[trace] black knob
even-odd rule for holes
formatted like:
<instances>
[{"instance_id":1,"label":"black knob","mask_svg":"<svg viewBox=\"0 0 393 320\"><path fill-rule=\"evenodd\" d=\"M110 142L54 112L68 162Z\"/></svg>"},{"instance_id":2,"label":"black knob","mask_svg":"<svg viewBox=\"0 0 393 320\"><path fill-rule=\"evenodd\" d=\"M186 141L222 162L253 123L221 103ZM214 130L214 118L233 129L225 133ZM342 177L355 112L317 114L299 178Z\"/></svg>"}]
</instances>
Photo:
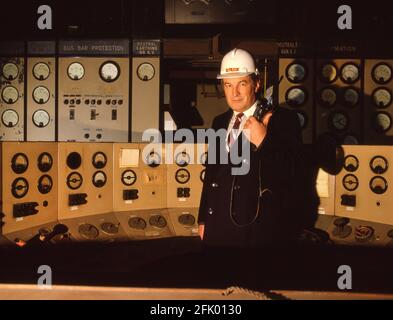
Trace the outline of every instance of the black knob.
<instances>
[{"instance_id":1,"label":"black knob","mask_svg":"<svg viewBox=\"0 0 393 320\"><path fill-rule=\"evenodd\" d=\"M343 218L339 218L334 221L334 225L338 227L343 227L347 225L350 221L350 219L345 217L341 217Z\"/></svg>"},{"instance_id":2,"label":"black knob","mask_svg":"<svg viewBox=\"0 0 393 320\"><path fill-rule=\"evenodd\" d=\"M393 239L393 229L391 229L387 234L388 237L392 239Z\"/></svg>"}]
</instances>

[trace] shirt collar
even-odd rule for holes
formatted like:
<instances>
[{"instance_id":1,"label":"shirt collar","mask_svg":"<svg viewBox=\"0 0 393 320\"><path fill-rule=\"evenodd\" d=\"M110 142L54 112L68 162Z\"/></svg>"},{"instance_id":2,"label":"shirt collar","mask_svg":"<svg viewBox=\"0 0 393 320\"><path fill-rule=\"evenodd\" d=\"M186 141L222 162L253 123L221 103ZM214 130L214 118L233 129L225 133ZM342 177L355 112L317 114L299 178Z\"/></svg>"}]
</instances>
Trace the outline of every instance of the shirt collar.
<instances>
[{"instance_id":1,"label":"shirt collar","mask_svg":"<svg viewBox=\"0 0 393 320\"><path fill-rule=\"evenodd\" d=\"M252 116L253 116L254 113L257 105L257 101L255 101L253 105L245 111L243 113L246 118L248 118ZM234 117L235 117L241 112L234 111Z\"/></svg>"}]
</instances>

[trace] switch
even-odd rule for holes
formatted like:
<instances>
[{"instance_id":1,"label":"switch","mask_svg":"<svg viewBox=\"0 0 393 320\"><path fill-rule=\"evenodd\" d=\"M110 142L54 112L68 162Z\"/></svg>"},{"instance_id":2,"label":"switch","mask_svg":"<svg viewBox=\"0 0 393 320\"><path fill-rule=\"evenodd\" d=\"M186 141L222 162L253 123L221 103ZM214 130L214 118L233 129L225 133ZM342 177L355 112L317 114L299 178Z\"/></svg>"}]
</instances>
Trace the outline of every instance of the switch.
<instances>
[{"instance_id":1,"label":"switch","mask_svg":"<svg viewBox=\"0 0 393 320\"><path fill-rule=\"evenodd\" d=\"M94 109L91 110L90 120L96 120L96 114L97 116L96 111L95 109Z\"/></svg>"},{"instance_id":2,"label":"switch","mask_svg":"<svg viewBox=\"0 0 393 320\"><path fill-rule=\"evenodd\" d=\"M36 202L29 202L25 203L13 204L13 217L15 218L19 218L28 216L35 215L40 211L35 208L40 205Z\"/></svg>"},{"instance_id":3,"label":"switch","mask_svg":"<svg viewBox=\"0 0 393 320\"><path fill-rule=\"evenodd\" d=\"M87 194L83 193L84 194L75 194L69 195L69 206L76 206L80 205L87 204L88 201L85 199L87 198Z\"/></svg>"},{"instance_id":4,"label":"switch","mask_svg":"<svg viewBox=\"0 0 393 320\"><path fill-rule=\"evenodd\" d=\"M123 200L135 200L139 198L138 193L139 191L136 189L133 189L129 190L123 190Z\"/></svg>"},{"instance_id":5,"label":"switch","mask_svg":"<svg viewBox=\"0 0 393 320\"><path fill-rule=\"evenodd\" d=\"M117 120L117 110L112 110L112 120Z\"/></svg>"},{"instance_id":6,"label":"switch","mask_svg":"<svg viewBox=\"0 0 393 320\"><path fill-rule=\"evenodd\" d=\"M349 207L356 207L356 196L354 195L342 195L341 198L341 205Z\"/></svg>"},{"instance_id":7,"label":"switch","mask_svg":"<svg viewBox=\"0 0 393 320\"><path fill-rule=\"evenodd\" d=\"M70 109L69 112L69 119L71 120L75 120L75 110L74 109Z\"/></svg>"},{"instance_id":8,"label":"switch","mask_svg":"<svg viewBox=\"0 0 393 320\"><path fill-rule=\"evenodd\" d=\"M177 188L177 197L180 198L189 198L190 196L190 188Z\"/></svg>"}]
</instances>

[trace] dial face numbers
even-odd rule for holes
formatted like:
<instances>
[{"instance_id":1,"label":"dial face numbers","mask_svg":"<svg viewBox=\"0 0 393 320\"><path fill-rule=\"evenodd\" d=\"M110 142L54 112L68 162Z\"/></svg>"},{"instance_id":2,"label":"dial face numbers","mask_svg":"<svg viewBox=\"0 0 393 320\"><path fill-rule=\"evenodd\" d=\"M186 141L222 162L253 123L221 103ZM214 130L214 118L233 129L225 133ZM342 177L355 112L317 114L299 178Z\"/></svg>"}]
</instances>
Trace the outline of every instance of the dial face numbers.
<instances>
[{"instance_id":1,"label":"dial face numbers","mask_svg":"<svg viewBox=\"0 0 393 320\"><path fill-rule=\"evenodd\" d=\"M78 80L82 79L85 73L85 70L82 64L77 62L76 62L69 64L67 71L69 78L73 80Z\"/></svg>"},{"instance_id":2,"label":"dial face numbers","mask_svg":"<svg viewBox=\"0 0 393 320\"><path fill-rule=\"evenodd\" d=\"M182 153L178 153L175 157L175 161L178 166L183 167L187 167L190 162L190 156L185 152L180 152Z\"/></svg>"},{"instance_id":3,"label":"dial face numbers","mask_svg":"<svg viewBox=\"0 0 393 320\"><path fill-rule=\"evenodd\" d=\"M307 124L307 115L305 113L298 111L297 114L301 128L304 129L306 128Z\"/></svg>"},{"instance_id":4,"label":"dial face numbers","mask_svg":"<svg viewBox=\"0 0 393 320\"><path fill-rule=\"evenodd\" d=\"M19 120L19 117L17 112L13 110L9 109L7 110L5 110L2 115L2 122L4 125L5 126L9 128L14 127L18 124Z\"/></svg>"},{"instance_id":5,"label":"dial face numbers","mask_svg":"<svg viewBox=\"0 0 393 320\"><path fill-rule=\"evenodd\" d=\"M382 174L386 172L388 168L388 162L386 158L382 156L376 156L372 158L370 162L370 167L372 171L376 174Z\"/></svg>"},{"instance_id":6,"label":"dial face numbers","mask_svg":"<svg viewBox=\"0 0 393 320\"><path fill-rule=\"evenodd\" d=\"M93 176L93 184L96 188L100 188L104 187L107 181L107 177L106 174L102 171L97 171Z\"/></svg>"},{"instance_id":7,"label":"dial face numbers","mask_svg":"<svg viewBox=\"0 0 393 320\"><path fill-rule=\"evenodd\" d=\"M392 121L391 117L388 113L382 112L378 112L375 116L373 120L374 120L374 124L373 122L374 127L377 132L386 132L390 129L392 125Z\"/></svg>"},{"instance_id":8,"label":"dial face numbers","mask_svg":"<svg viewBox=\"0 0 393 320\"><path fill-rule=\"evenodd\" d=\"M325 64L324 64L321 69L321 78L323 82L327 83L331 83L335 81L337 79L338 73L337 67L333 64L329 63Z\"/></svg>"},{"instance_id":9,"label":"dial face numbers","mask_svg":"<svg viewBox=\"0 0 393 320\"><path fill-rule=\"evenodd\" d=\"M16 198L18 199L22 198L27 194L29 187L28 181L24 178L20 177L20 178L15 179L12 184L11 191L12 195Z\"/></svg>"},{"instance_id":10,"label":"dial face numbers","mask_svg":"<svg viewBox=\"0 0 393 320\"><path fill-rule=\"evenodd\" d=\"M331 88L323 88L320 94L320 102L323 106L327 107L331 107L336 103L337 99L337 95L335 90Z\"/></svg>"},{"instance_id":11,"label":"dial face numbers","mask_svg":"<svg viewBox=\"0 0 393 320\"><path fill-rule=\"evenodd\" d=\"M299 63L293 63L289 65L286 70L286 76L289 81L293 83L299 83L305 80L307 73L305 66Z\"/></svg>"},{"instance_id":12,"label":"dial face numbers","mask_svg":"<svg viewBox=\"0 0 393 320\"><path fill-rule=\"evenodd\" d=\"M186 213L185 214L181 214L178 218L178 222L182 225L187 226L192 226L194 225L196 221L194 216L192 214Z\"/></svg>"},{"instance_id":13,"label":"dial face numbers","mask_svg":"<svg viewBox=\"0 0 393 320\"><path fill-rule=\"evenodd\" d=\"M161 215L154 215L149 218L149 224L154 227L161 229L166 227L167 226L167 222L165 218Z\"/></svg>"},{"instance_id":14,"label":"dial face numbers","mask_svg":"<svg viewBox=\"0 0 393 320\"><path fill-rule=\"evenodd\" d=\"M183 184L187 183L190 179L190 174L188 170L184 169L180 169L176 171L175 178L178 183Z\"/></svg>"},{"instance_id":15,"label":"dial face numbers","mask_svg":"<svg viewBox=\"0 0 393 320\"><path fill-rule=\"evenodd\" d=\"M107 163L107 158L105 154L106 153L100 152L96 152L93 156L92 162L93 166L97 169L101 169L105 167Z\"/></svg>"},{"instance_id":16,"label":"dial face numbers","mask_svg":"<svg viewBox=\"0 0 393 320\"><path fill-rule=\"evenodd\" d=\"M143 63L139 65L137 69L137 75L140 80L145 81L147 81L152 80L155 74L155 70L153 65L149 63Z\"/></svg>"},{"instance_id":17,"label":"dial face numbers","mask_svg":"<svg viewBox=\"0 0 393 320\"><path fill-rule=\"evenodd\" d=\"M48 153L45 152L45 153L40 154L38 158L38 167L41 172L47 172L51 169L53 164L53 160L52 156Z\"/></svg>"},{"instance_id":18,"label":"dial face numbers","mask_svg":"<svg viewBox=\"0 0 393 320\"><path fill-rule=\"evenodd\" d=\"M333 129L338 131L342 131L347 129L349 124L349 119L347 115L342 112L333 112L330 116L330 125Z\"/></svg>"},{"instance_id":19,"label":"dial face numbers","mask_svg":"<svg viewBox=\"0 0 393 320\"><path fill-rule=\"evenodd\" d=\"M127 170L123 172L121 179L122 183L127 186L131 186L136 182L137 178L137 177L136 173L132 170Z\"/></svg>"},{"instance_id":20,"label":"dial face numbers","mask_svg":"<svg viewBox=\"0 0 393 320\"><path fill-rule=\"evenodd\" d=\"M353 88L346 88L344 91L343 97L344 99L344 104L349 107L352 107L359 103L359 94L357 90Z\"/></svg>"},{"instance_id":21,"label":"dial face numbers","mask_svg":"<svg viewBox=\"0 0 393 320\"><path fill-rule=\"evenodd\" d=\"M372 192L376 194L383 194L387 191L388 187L388 184L385 178L380 176L375 176L377 177L372 178L370 182L369 186Z\"/></svg>"},{"instance_id":22,"label":"dial face numbers","mask_svg":"<svg viewBox=\"0 0 393 320\"><path fill-rule=\"evenodd\" d=\"M41 194L45 194L49 193L52 189L53 183L52 178L48 175L44 175L42 176L41 176L38 182L38 189Z\"/></svg>"},{"instance_id":23,"label":"dial face numbers","mask_svg":"<svg viewBox=\"0 0 393 320\"><path fill-rule=\"evenodd\" d=\"M354 191L358 188L359 184L358 178L354 175L353 174L349 174L344 177L342 182L345 189L349 191Z\"/></svg>"},{"instance_id":24,"label":"dial face numbers","mask_svg":"<svg viewBox=\"0 0 393 320\"><path fill-rule=\"evenodd\" d=\"M35 64L33 68L33 75L36 79L41 81L45 80L49 77L50 73L50 69L48 65L46 63L40 62L36 64Z\"/></svg>"},{"instance_id":25,"label":"dial face numbers","mask_svg":"<svg viewBox=\"0 0 393 320\"><path fill-rule=\"evenodd\" d=\"M379 84L385 84L391 80L392 78L392 69L389 64L384 63L380 63L380 64L375 65L372 71L372 77L375 82Z\"/></svg>"},{"instance_id":26,"label":"dial face numbers","mask_svg":"<svg viewBox=\"0 0 393 320\"><path fill-rule=\"evenodd\" d=\"M100 68L99 73L102 80L106 82L113 82L117 80L119 78L120 74L120 68L118 64L112 61L108 61L108 62L103 63Z\"/></svg>"},{"instance_id":27,"label":"dial face numbers","mask_svg":"<svg viewBox=\"0 0 393 320\"><path fill-rule=\"evenodd\" d=\"M71 190L75 190L80 188L83 182L83 179L81 175L77 172L71 172L67 177L67 185Z\"/></svg>"},{"instance_id":28,"label":"dial face numbers","mask_svg":"<svg viewBox=\"0 0 393 320\"><path fill-rule=\"evenodd\" d=\"M341 78L344 83L350 84L354 83L359 79L360 75L359 67L355 64L353 63L347 63L346 65L345 63L341 69Z\"/></svg>"},{"instance_id":29,"label":"dial face numbers","mask_svg":"<svg viewBox=\"0 0 393 320\"><path fill-rule=\"evenodd\" d=\"M74 170L78 169L80 166L82 162L82 159L80 154L76 152L71 152L67 157L67 161L66 159L67 165L68 167Z\"/></svg>"},{"instance_id":30,"label":"dial face numbers","mask_svg":"<svg viewBox=\"0 0 393 320\"><path fill-rule=\"evenodd\" d=\"M81 225L80 225L78 230L80 235L84 238L89 240L93 240L99 237L99 230L94 226L90 224L83 224Z\"/></svg>"},{"instance_id":31,"label":"dial face numbers","mask_svg":"<svg viewBox=\"0 0 393 320\"><path fill-rule=\"evenodd\" d=\"M19 97L19 93L17 89L15 87L11 86L6 86L2 91L2 99L5 103L9 104L13 104L17 101Z\"/></svg>"},{"instance_id":32,"label":"dial face numbers","mask_svg":"<svg viewBox=\"0 0 393 320\"><path fill-rule=\"evenodd\" d=\"M49 124L50 120L50 116L48 112L44 110L40 109L33 113L33 117L32 117L34 125L40 128L46 127Z\"/></svg>"},{"instance_id":33,"label":"dial face numbers","mask_svg":"<svg viewBox=\"0 0 393 320\"><path fill-rule=\"evenodd\" d=\"M378 88L373 92L372 97L374 105L379 108L385 108L389 106L391 104L392 100L392 96L390 91L386 88Z\"/></svg>"},{"instance_id":34,"label":"dial face numbers","mask_svg":"<svg viewBox=\"0 0 393 320\"><path fill-rule=\"evenodd\" d=\"M33 98L36 103L40 104L44 104L48 102L50 97L50 93L48 89L46 87L42 86L37 86L33 91Z\"/></svg>"},{"instance_id":35,"label":"dial face numbers","mask_svg":"<svg viewBox=\"0 0 393 320\"><path fill-rule=\"evenodd\" d=\"M208 153L206 152L205 152L201 155L200 159L200 163L205 167L207 164L208 157Z\"/></svg>"},{"instance_id":36,"label":"dial face numbers","mask_svg":"<svg viewBox=\"0 0 393 320\"><path fill-rule=\"evenodd\" d=\"M305 89L300 87L291 87L286 93L286 100L287 104L294 107L298 107L302 106L306 102L306 98L307 98Z\"/></svg>"},{"instance_id":37,"label":"dial face numbers","mask_svg":"<svg viewBox=\"0 0 393 320\"><path fill-rule=\"evenodd\" d=\"M109 222L105 222L101 224L101 230L105 233L109 235L115 235L119 233L119 227L118 223L117 225L113 223Z\"/></svg>"},{"instance_id":38,"label":"dial face numbers","mask_svg":"<svg viewBox=\"0 0 393 320\"><path fill-rule=\"evenodd\" d=\"M345 157L344 162L344 169L349 172L355 172L359 167L359 161L357 157L353 155L349 155Z\"/></svg>"},{"instance_id":39,"label":"dial face numbers","mask_svg":"<svg viewBox=\"0 0 393 320\"><path fill-rule=\"evenodd\" d=\"M11 167L14 173L15 172L17 174L21 174L25 172L28 168L29 163L26 155L22 153L16 153L12 158L11 163Z\"/></svg>"},{"instance_id":40,"label":"dial face numbers","mask_svg":"<svg viewBox=\"0 0 393 320\"><path fill-rule=\"evenodd\" d=\"M205 169L201 171L200 175L200 179L203 183L205 179L205 177L206 169L205 171Z\"/></svg>"},{"instance_id":41,"label":"dial face numbers","mask_svg":"<svg viewBox=\"0 0 393 320\"><path fill-rule=\"evenodd\" d=\"M11 81L11 80L15 80L18 76L19 72L18 66L14 63L10 62L3 65L2 70L2 74L4 78Z\"/></svg>"},{"instance_id":42,"label":"dial face numbers","mask_svg":"<svg viewBox=\"0 0 393 320\"><path fill-rule=\"evenodd\" d=\"M161 162L161 158L159 154L155 152L150 152L148 156L146 157L145 162L148 166L154 168L159 166Z\"/></svg>"},{"instance_id":43,"label":"dial face numbers","mask_svg":"<svg viewBox=\"0 0 393 320\"><path fill-rule=\"evenodd\" d=\"M138 217L130 217L129 222L128 220L129 227L138 230L142 230L146 229L147 223L146 225L146 221L142 218Z\"/></svg>"}]
</instances>

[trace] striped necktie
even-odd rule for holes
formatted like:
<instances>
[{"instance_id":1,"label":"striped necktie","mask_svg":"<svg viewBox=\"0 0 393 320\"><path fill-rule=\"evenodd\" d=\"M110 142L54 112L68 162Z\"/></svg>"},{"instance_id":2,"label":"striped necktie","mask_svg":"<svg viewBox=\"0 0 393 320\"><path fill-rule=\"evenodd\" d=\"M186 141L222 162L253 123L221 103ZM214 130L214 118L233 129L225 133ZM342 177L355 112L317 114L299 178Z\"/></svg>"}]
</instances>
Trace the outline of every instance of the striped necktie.
<instances>
[{"instance_id":1,"label":"striped necktie","mask_svg":"<svg viewBox=\"0 0 393 320\"><path fill-rule=\"evenodd\" d=\"M239 113L236 117L235 122L228 136L228 147L231 148L231 147L236 140L238 136L238 131L244 114L243 113Z\"/></svg>"}]
</instances>

